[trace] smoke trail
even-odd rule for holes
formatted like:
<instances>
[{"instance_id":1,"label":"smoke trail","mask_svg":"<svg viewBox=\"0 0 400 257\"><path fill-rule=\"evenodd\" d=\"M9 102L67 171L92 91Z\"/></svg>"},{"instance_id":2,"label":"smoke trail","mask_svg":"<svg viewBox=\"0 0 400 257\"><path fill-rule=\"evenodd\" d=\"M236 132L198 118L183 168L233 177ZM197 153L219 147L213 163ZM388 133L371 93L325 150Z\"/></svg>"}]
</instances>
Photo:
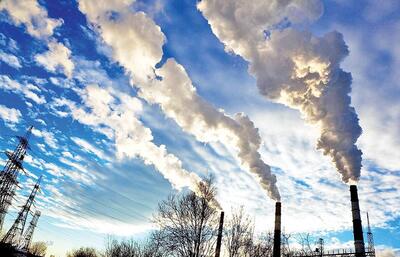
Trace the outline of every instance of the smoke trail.
<instances>
[{"instance_id":1,"label":"smoke trail","mask_svg":"<svg viewBox=\"0 0 400 257\"><path fill-rule=\"evenodd\" d=\"M258 151L261 141L258 131L248 117L243 114L236 114L235 117L231 117L213 107L199 96L184 68L173 59L169 59L161 68L156 69L155 65L160 61L163 53L162 48L165 38L159 27L148 17L142 12L131 12L128 7L133 2L127 1L124 7L120 2L116 5L105 1L80 1L79 6L80 10L87 15L89 21L96 25L103 39L113 50L113 58L121 64L131 74L132 84L139 88L139 95L149 103L158 104L167 116L175 120L185 131L194 135L200 141L205 142L222 141L225 145L232 146L238 150L238 156L243 166L253 174L270 197L276 200L281 199L276 185L276 177L272 174L269 166L262 161ZM110 13L114 14L111 18Z\"/></svg>"},{"instance_id":2,"label":"smoke trail","mask_svg":"<svg viewBox=\"0 0 400 257\"><path fill-rule=\"evenodd\" d=\"M239 55L249 62L249 72L257 78L257 85L260 93L271 100L278 102L299 110L306 121L316 124L320 127L320 136L316 147L322 150L324 154L331 157L344 182L357 181L360 176L362 153L355 144L362 131L358 123L358 117L351 103L349 94L351 90L351 75L340 68L340 63L348 54L348 50L341 34L337 32L331 32L321 37L313 36L308 30L303 30L309 22L317 19L321 15L323 7L319 0L259 1L243 1L203 0L198 3L198 8L208 21L214 34L225 44L226 50Z\"/></svg>"},{"instance_id":3,"label":"smoke trail","mask_svg":"<svg viewBox=\"0 0 400 257\"><path fill-rule=\"evenodd\" d=\"M197 190L197 186L201 179L197 174L188 171L183 168L180 160L175 156L167 151L164 145L157 146L153 141L153 136L151 130L143 125L140 120L136 117L142 110L142 104L139 99L116 91L110 88L106 89L100 87L96 85L89 85L79 92L85 106L78 106L73 102L63 98L55 100L52 105L57 111L63 107L67 108L68 112L73 118L81 123L89 126L111 139L114 139L118 158L129 157L138 157L142 159L146 165L152 165L171 183L174 188L179 189L187 186L193 191Z\"/></svg>"},{"instance_id":4,"label":"smoke trail","mask_svg":"<svg viewBox=\"0 0 400 257\"><path fill-rule=\"evenodd\" d=\"M173 119L186 131L194 135L199 141L204 142L221 141L226 145L234 147L238 150L238 156L245 168L251 171L256 177L262 187L272 199L279 200L279 194L276 184L276 177L272 175L270 167L262 161L258 150L261 144L261 139L259 134L253 123L247 116L242 113L238 113L234 117L230 117L203 100L198 94L184 68L173 59L169 59L160 69L156 70L157 75L163 80L155 80L151 83L145 86L140 88L139 95L151 103L158 103L167 116Z\"/></svg>"}]
</instances>

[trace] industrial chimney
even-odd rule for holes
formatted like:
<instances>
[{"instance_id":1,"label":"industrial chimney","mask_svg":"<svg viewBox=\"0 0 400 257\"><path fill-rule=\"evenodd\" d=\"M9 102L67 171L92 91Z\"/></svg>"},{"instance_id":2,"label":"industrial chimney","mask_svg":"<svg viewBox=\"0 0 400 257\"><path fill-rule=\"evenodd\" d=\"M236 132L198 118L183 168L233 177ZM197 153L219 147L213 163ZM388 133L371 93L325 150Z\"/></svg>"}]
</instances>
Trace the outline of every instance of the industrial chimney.
<instances>
[{"instance_id":1,"label":"industrial chimney","mask_svg":"<svg viewBox=\"0 0 400 257\"><path fill-rule=\"evenodd\" d=\"M280 257L281 253L281 202L276 202L275 213L275 221L274 240L273 253L273 257Z\"/></svg>"},{"instance_id":2,"label":"industrial chimney","mask_svg":"<svg viewBox=\"0 0 400 257\"><path fill-rule=\"evenodd\" d=\"M365 257L365 247L364 243L362 225L358 198L357 187L356 185L351 185L350 188L351 198L352 208L353 228L354 240L356 257Z\"/></svg>"},{"instance_id":3,"label":"industrial chimney","mask_svg":"<svg viewBox=\"0 0 400 257\"><path fill-rule=\"evenodd\" d=\"M224 219L224 213L225 212L221 211L219 227L217 239L216 249L215 253L215 257L219 257L220 255L222 240L223 227Z\"/></svg>"}]
</instances>

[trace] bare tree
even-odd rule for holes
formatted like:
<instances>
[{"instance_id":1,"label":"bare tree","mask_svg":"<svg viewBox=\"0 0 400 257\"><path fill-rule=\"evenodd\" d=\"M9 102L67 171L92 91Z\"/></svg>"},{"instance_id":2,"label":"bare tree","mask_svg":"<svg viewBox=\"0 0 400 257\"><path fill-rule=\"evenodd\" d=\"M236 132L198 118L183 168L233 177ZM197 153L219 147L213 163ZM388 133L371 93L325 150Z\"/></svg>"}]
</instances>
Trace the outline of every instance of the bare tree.
<instances>
[{"instance_id":1,"label":"bare tree","mask_svg":"<svg viewBox=\"0 0 400 257\"><path fill-rule=\"evenodd\" d=\"M160 203L158 208L158 212L154 217L154 222L159 226L159 231L154 233L153 238L170 256L181 257L202 257L211 256L214 250L216 230L218 219L217 211L213 206L215 200L216 190L211 177L206 180L198 184L197 194L191 192L181 195L172 195L166 200Z\"/></svg>"},{"instance_id":2,"label":"bare tree","mask_svg":"<svg viewBox=\"0 0 400 257\"><path fill-rule=\"evenodd\" d=\"M98 257L98 255L95 249L93 248L85 247L81 247L80 249L72 251L72 252L67 254L67 257Z\"/></svg>"},{"instance_id":3,"label":"bare tree","mask_svg":"<svg viewBox=\"0 0 400 257\"><path fill-rule=\"evenodd\" d=\"M233 212L232 217L227 223L226 227L224 231L224 240L228 257L235 257L244 256L248 249L246 249L248 245L252 238L253 229L252 228L252 221L250 217L244 213L243 206L237 212Z\"/></svg>"},{"instance_id":4,"label":"bare tree","mask_svg":"<svg viewBox=\"0 0 400 257\"><path fill-rule=\"evenodd\" d=\"M249 257L263 257L272 256L273 246L273 234L270 232L262 234L259 238L255 239L254 238L254 227L252 233L251 231L252 237L249 237L247 242L245 245L245 254L242 256Z\"/></svg>"},{"instance_id":5,"label":"bare tree","mask_svg":"<svg viewBox=\"0 0 400 257\"><path fill-rule=\"evenodd\" d=\"M138 243L132 240L127 240L117 241L116 239L108 238L108 243L107 241L104 257L161 257L163 256L158 246L151 241L141 244Z\"/></svg>"},{"instance_id":6,"label":"bare tree","mask_svg":"<svg viewBox=\"0 0 400 257\"><path fill-rule=\"evenodd\" d=\"M311 244L312 239L311 235L308 233L304 234L300 234L297 236L297 240L301 247L301 248L297 250L297 254L300 255L311 255L313 254L313 250L312 243Z\"/></svg>"},{"instance_id":7,"label":"bare tree","mask_svg":"<svg viewBox=\"0 0 400 257\"><path fill-rule=\"evenodd\" d=\"M39 256L45 256L47 250L47 246L46 242L36 242L32 243L29 249L29 252L34 255Z\"/></svg>"}]
</instances>

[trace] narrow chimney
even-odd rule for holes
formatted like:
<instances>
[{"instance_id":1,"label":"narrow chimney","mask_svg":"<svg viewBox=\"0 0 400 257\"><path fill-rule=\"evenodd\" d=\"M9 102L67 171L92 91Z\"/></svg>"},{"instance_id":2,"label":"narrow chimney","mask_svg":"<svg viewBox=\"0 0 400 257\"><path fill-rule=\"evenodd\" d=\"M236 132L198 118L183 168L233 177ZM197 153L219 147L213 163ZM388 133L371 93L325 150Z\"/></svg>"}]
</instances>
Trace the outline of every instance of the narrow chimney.
<instances>
[{"instance_id":1,"label":"narrow chimney","mask_svg":"<svg viewBox=\"0 0 400 257\"><path fill-rule=\"evenodd\" d=\"M274 240L273 253L273 257L280 257L281 253L281 202L276 202L275 213L275 221Z\"/></svg>"},{"instance_id":2,"label":"narrow chimney","mask_svg":"<svg viewBox=\"0 0 400 257\"><path fill-rule=\"evenodd\" d=\"M365 247L364 243L362 225L358 198L357 187L356 185L351 185L350 187L351 199L352 207L353 229L354 240L356 257L365 257Z\"/></svg>"},{"instance_id":3,"label":"narrow chimney","mask_svg":"<svg viewBox=\"0 0 400 257\"><path fill-rule=\"evenodd\" d=\"M218 232L216 248L215 257L219 257L220 255L222 240L223 227L224 219L224 213L222 210L221 212L219 225L219 229Z\"/></svg>"}]
</instances>

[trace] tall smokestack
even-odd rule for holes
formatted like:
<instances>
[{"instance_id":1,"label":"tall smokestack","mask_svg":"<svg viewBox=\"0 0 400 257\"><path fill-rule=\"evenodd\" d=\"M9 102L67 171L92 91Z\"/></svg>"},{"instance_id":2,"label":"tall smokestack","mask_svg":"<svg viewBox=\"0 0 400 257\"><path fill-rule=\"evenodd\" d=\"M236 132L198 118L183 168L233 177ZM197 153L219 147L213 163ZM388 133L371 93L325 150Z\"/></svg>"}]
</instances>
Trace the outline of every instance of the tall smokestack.
<instances>
[{"instance_id":1,"label":"tall smokestack","mask_svg":"<svg viewBox=\"0 0 400 257\"><path fill-rule=\"evenodd\" d=\"M356 185L351 185L350 188L351 198L352 208L353 228L354 240L356 257L365 257L365 247L364 243L362 225L358 198L357 187Z\"/></svg>"},{"instance_id":2,"label":"tall smokestack","mask_svg":"<svg viewBox=\"0 0 400 257\"><path fill-rule=\"evenodd\" d=\"M276 202L275 213L275 221L274 240L273 253L273 257L280 257L281 253L281 202Z\"/></svg>"},{"instance_id":3,"label":"tall smokestack","mask_svg":"<svg viewBox=\"0 0 400 257\"><path fill-rule=\"evenodd\" d=\"M216 248L215 257L219 257L220 255L222 240L223 227L224 219L224 212L222 211L220 216L220 220L218 233L217 242Z\"/></svg>"}]
</instances>

